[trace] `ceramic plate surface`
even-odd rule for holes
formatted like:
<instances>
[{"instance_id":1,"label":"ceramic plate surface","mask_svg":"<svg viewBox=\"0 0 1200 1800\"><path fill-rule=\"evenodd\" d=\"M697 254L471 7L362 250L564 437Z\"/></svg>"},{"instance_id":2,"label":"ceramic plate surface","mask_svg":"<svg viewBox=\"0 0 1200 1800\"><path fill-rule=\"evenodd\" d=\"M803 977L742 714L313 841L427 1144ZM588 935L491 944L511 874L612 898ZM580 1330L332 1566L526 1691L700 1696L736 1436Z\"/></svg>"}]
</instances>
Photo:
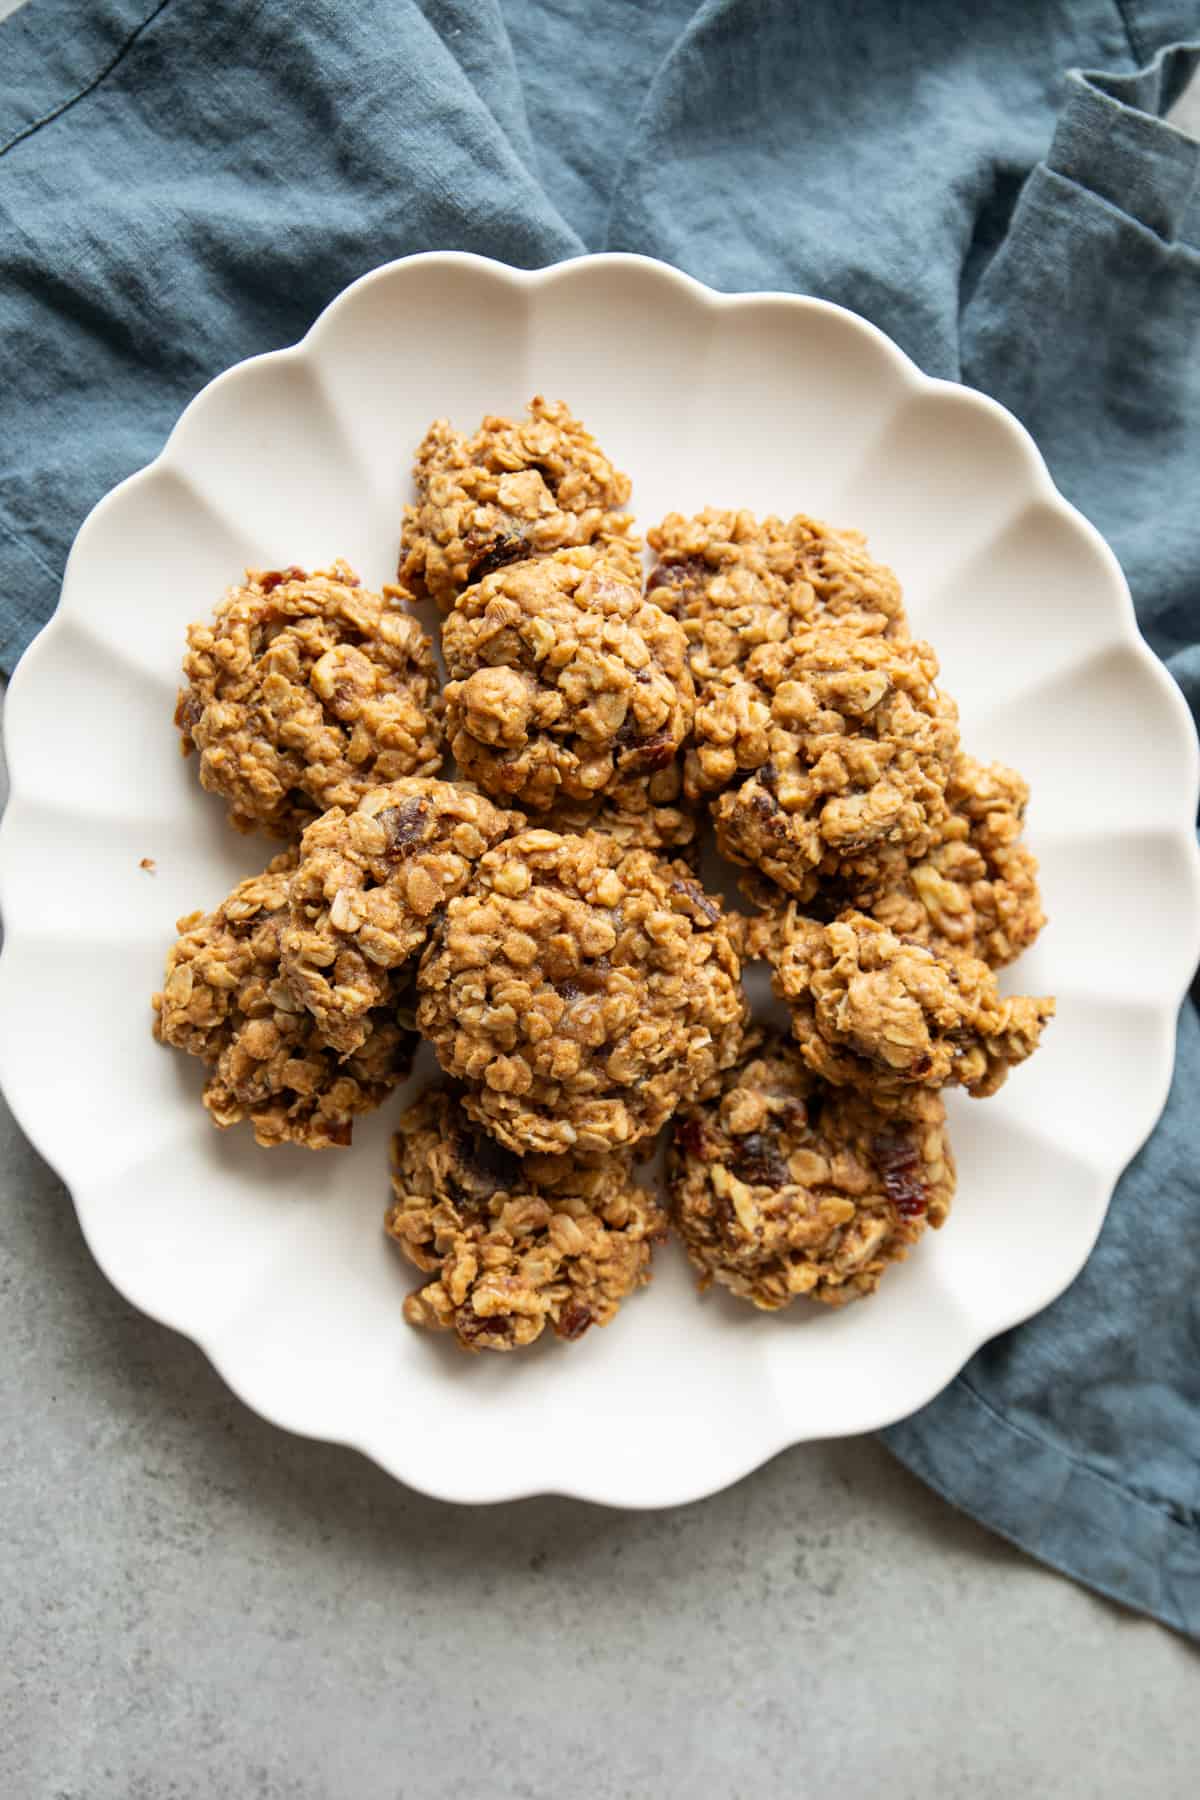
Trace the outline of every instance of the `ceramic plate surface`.
<instances>
[{"instance_id":1,"label":"ceramic plate surface","mask_svg":"<svg viewBox=\"0 0 1200 1800\"><path fill-rule=\"evenodd\" d=\"M1042 1308L1071 1282L1095 1241L1117 1176L1153 1126L1168 1091L1177 1008L1197 956L1196 744L1183 698L1139 637L1123 575L1099 535L1058 496L1028 435L1001 407L968 390L927 379L875 328L832 305L785 295L720 296L657 263L612 255L527 274L464 255L429 255L383 267L346 290L298 347L244 362L210 384L186 410L161 456L95 507L72 549L58 612L19 665L6 707L13 794L3 827L2 1080L20 1124L69 1185L96 1260L136 1306L198 1341L240 1397L288 1429L352 1444L419 1489L471 1503L553 1490L632 1507L687 1501L720 1488L794 1441L877 1428L915 1409L947 1383L981 1342ZM245 1127L219 1134L200 1107L201 1067L152 1043L149 1005L178 914L214 903L272 853L264 840L238 838L179 754L171 717L185 630L247 566L322 565L344 554L372 586L392 577L414 446L436 414L472 429L484 411L517 411L537 391L568 400L632 480L642 528L670 510L734 504L859 527L901 577L914 629L934 641L972 753L1015 763L1033 783L1029 838L1041 861L1049 927L1004 983L1060 999L1042 1051L987 1104L951 1097L960 1186L953 1215L865 1305L764 1316L720 1294L698 1297L678 1247L660 1253L654 1287L631 1301L611 1329L514 1357L468 1357L405 1326L399 1308L416 1276L383 1237L387 1137L407 1092L358 1125L350 1152L258 1151Z\"/></svg>"}]
</instances>

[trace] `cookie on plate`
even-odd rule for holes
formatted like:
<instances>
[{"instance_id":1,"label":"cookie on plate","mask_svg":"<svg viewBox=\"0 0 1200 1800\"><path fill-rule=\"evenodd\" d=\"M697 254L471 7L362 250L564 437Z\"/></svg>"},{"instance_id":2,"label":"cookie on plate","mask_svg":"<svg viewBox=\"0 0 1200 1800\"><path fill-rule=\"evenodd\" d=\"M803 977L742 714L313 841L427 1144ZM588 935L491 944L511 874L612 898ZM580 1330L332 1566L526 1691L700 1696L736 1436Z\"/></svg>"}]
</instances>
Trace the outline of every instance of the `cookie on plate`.
<instances>
[{"instance_id":1,"label":"cookie on plate","mask_svg":"<svg viewBox=\"0 0 1200 1800\"><path fill-rule=\"evenodd\" d=\"M927 856L908 865L903 880L878 892L866 910L898 933L916 936L938 947L953 946L967 951L997 970L1013 961L1036 940L1045 922L1037 878L1037 861L1021 838L1029 788L1020 774L1000 763L986 765L962 753L956 760L946 790L948 813Z\"/></svg>"},{"instance_id":2,"label":"cookie on plate","mask_svg":"<svg viewBox=\"0 0 1200 1800\"><path fill-rule=\"evenodd\" d=\"M773 966L773 986L790 1007L793 1032L807 1066L833 1084L859 1087L881 1105L906 1105L915 1089L958 1085L977 1098L995 1093L1013 1067L1032 1055L1055 1008L1051 997L1000 997L993 972L980 960L954 948L940 951L899 935L864 914L849 911L827 925L806 917L791 907L762 946Z\"/></svg>"},{"instance_id":3,"label":"cookie on plate","mask_svg":"<svg viewBox=\"0 0 1200 1800\"><path fill-rule=\"evenodd\" d=\"M464 1111L460 1091L452 1083L429 1088L401 1118L393 1143L393 1202L385 1227L413 1265L435 1277L405 1300L405 1316L413 1326L453 1332L463 1349L507 1351L533 1343L548 1326L562 1339L577 1340L593 1325L607 1326L626 1297L650 1279L651 1248L666 1235L666 1216L655 1195L633 1182L629 1157L618 1155L587 1164L568 1156L518 1157L488 1136Z\"/></svg>"},{"instance_id":4,"label":"cookie on plate","mask_svg":"<svg viewBox=\"0 0 1200 1800\"><path fill-rule=\"evenodd\" d=\"M947 815L937 829L935 842L921 858L910 858L901 846L882 845L851 860L828 859L816 872L812 893L800 904L800 912L825 924L850 911L863 912L898 935L928 945L936 951L962 950L997 969L1007 965L1035 942L1045 922L1037 876L1037 861L1021 837L1028 786L1016 772L998 763L984 765L962 752L955 760L946 791ZM739 874L738 885L759 912L751 940L758 955L771 934L772 920L786 917L790 896L754 868Z\"/></svg>"},{"instance_id":5,"label":"cookie on plate","mask_svg":"<svg viewBox=\"0 0 1200 1800\"><path fill-rule=\"evenodd\" d=\"M958 749L956 707L937 687L938 662L929 646L913 640L890 640L854 621L801 631L781 643L761 646L730 685L709 685L696 707L695 764L701 789L716 791L712 812L719 847L732 861L754 867L801 899L815 891L818 875L873 857L879 846L897 846L913 857L928 849L946 812L945 790Z\"/></svg>"},{"instance_id":6,"label":"cookie on plate","mask_svg":"<svg viewBox=\"0 0 1200 1800\"><path fill-rule=\"evenodd\" d=\"M760 520L747 510L709 508L691 517L672 513L646 535L659 560L648 579L646 592L685 624L697 683L728 674L764 642L779 641L798 629L852 615L871 617L880 632L897 637L908 635L900 586L892 571L869 556L864 537L798 514L786 522L772 514Z\"/></svg>"},{"instance_id":7,"label":"cookie on plate","mask_svg":"<svg viewBox=\"0 0 1200 1800\"><path fill-rule=\"evenodd\" d=\"M723 1076L720 1093L676 1117L668 1155L668 1188L673 1222L705 1287L714 1281L763 1310L777 1310L801 1296L836 1305L873 1293L886 1270L906 1255L928 1225L939 1228L948 1215L956 1180L941 1098L922 1090L902 1118L879 1111L866 1094L831 1086L811 1073L796 1047L768 1033L754 1032L742 1062Z\"/></svg>"},{"instance_id":8,"label":"cookie on plate","mask_svg":"<svg viewBox=\"0 0 1200 1800\"><path fill-rule=\"evenodd\" d=\"M242 881L211 914L192 914L178 921L179 937L169 952L162 991L153 996L155 1037L202 1059L210 1068L202 1099L217 1126L227 1127L247 1119L259 1144L269 1148L289 1141L315 1150L349 1145L355 1116L373 1109L409 1070L417 1038L406 1024L402 1000L372 1013L360 1047L343 1059L323 1039L314 1020L294 994L280 971L281 937L288 920L288 885L296 860L294 850L277 856L262 874Z\"/></svg>"},{"instance_id":9,"label":"cookie on plate","mask_svg":"<svg viewBox=\"0 0 1200 1800\"><path fill-rule=\"evenodd\" d=\"M464 437L444 419L434 421L419 449L415 465L416 503L405 508L398 580L403 591L417 600L432 599L445 612L464 589L508 564L575 547L595 544L618 571L636 582L640 579L640 542L632 533L632 519L623 511L630 494L629 478L617 470L565 403L533 398L523 420L487 416L474 436Z\"/></svg>"},{"instance_id":10,"label":"cookie on plate","mask_svg":"<svg viewBox=\"0 0 1200 1800\"><path fill-rule=\"evenodd\" d=\"M602 795L621 783L672 765L693 723L693 689L682 626L641 594L640 586L616 575L594 548L559 553L497 571L463 593L445 623L442 642L449 678L445 691L449 744L461 771L491 795L541 811L561 799L580 803Z\"/></svg>"},{"instance_id":11,"label":"cookie on plate","mask_svg":"<svg viewBox=\"0 0 1200 1800\"><path fill-rule=\"evenodd\" d=\"M332 808L305 830L289 892L289 922L283 936L283 968L292 989L315 1019L325 1041L344 1053L359 1049L372 1029L372 1013L395 993L398 973L423 949L438 912L465 888L481 855L524 821L516 814L504 812L470 784L429 778L410 778L374 788L351 810Z\"/></svg>"},{"instance_id":12,"label":"cookie on plate","mask_svg":"<svg viewBox=\"0 0 1200 1800\"><path fill-rule=\"evenodd\" d=\"M183 669L188 685L179 692L175 716L185 755L197 749L201 784L227 801L230 820L240 831L259 827L278 837L297 838L305 825L332 805L353 806L372 786L406 776L437 773L443 759L442 705L431 644L417 620L362 585L348 565L339 563L310 575L299 568L247 572L244 583L229 590L210 619L189 626Z\"/></svg>"},{"instance_id":13,"label":"cookie on plate","mask_svg":"<svg viewBox=\"0 0 1200 1800\"><path fill-rule=\"evenodd\" d=\"M687 867L595 832L571 837L530 827L485 854L467 891L447 905L418 968L418 1024L447 1072L465 1083L464 1104L470 1114L514 1151L597 1155L632 1146L655 1133L678 1105L697 1096L736 1057L745 1011L739 963L719 901L706 894Z\"/></svg>"}]
</instances>

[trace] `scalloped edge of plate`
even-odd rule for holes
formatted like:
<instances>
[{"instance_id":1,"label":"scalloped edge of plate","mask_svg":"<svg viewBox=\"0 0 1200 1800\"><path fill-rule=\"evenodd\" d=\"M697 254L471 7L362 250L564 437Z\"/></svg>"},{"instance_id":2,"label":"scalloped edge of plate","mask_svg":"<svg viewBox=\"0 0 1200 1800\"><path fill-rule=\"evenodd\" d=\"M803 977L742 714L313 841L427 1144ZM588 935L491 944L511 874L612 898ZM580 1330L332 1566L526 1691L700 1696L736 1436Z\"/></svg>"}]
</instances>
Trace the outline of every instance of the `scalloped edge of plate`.
<instances>
[{"instance_id":1,"label":"scalloped edge of plate","mask_svg":"<svg viewBox=\"0 0 1200 1800\"><path fill-rule=\"evenodd\" d=\"M8 927L0 960L0 1007L22 947L21 930L9 922L3 866L20 848L12 818L21 820L24 744L13 724L11 695L36 679L66 621L83 615L73 604L73 578L90 526L137 487L170 470L186 480L179 452L181 437L215 393L284 360L320 362L321 347L342 313L369 287L401 278L408 269L463 269L528 292L587 277L588 269L621 270L646 283L658 283L701 310L724 314L768 304L830 316L862 335L883 356L909 395L942 394L975 413L1019 451L1031 478L1033 492L1098 552L1107 570L1116 634L1150 672L1165 714L1171 718L1179 764L1179 831L1186 841L1194 930L1171 957L1178 967L1169 991L1156 1000L1161 1054L1151 1082L1146 1071L1146 1097L1112 1174L1096 1172L1106 1191L1095 1229L1072 1268L1055 1270L1038 1300L958 1344L954 1370L925 1385L901 1414L886 1406L876 1419L856 1419L842 1436L877 1430L918 1410L952 1381L983 1342L1034 1315L1067 1289L1091 1253L1121 1173L1152 1132L1165 1104L1173 1070L1178 1013L1200 954L1200 853L1192 824L1200 794L1200 750L1189 710L1179 688L1140 634L1128 586L1115 556L1095 527L1060 495L1031 436L1001 404L974 389L925 375L883 331L847 309L814 297L770 291L724 294L651 257L604 253L526 271L463 252L431 252L390 262L363 275L332 300L298 343L236 363L204 386L185 407L158 457L103 496L82 524L69 555L59 605L14 669L4 725L11 791L0 833L0 910ZM642 1469L631 1488L618 1467L605 1484L522 1485L518 1482L481 1482L471 1494L447 1491L366 1434L340 1436L309 1428L283 1408L259 1403L205 1332L184 1328L140 1299L133 1302L145 1315L195 1341L232 1393L269 1422L298 1435L356 1450L417 1491L457 1504L491 1504L552 1493L597 1504L649 1510L695 1501L722 1490L805 1438L789 1428L748 1456L741 1453L699 1483L676 1477L648 1481ZM18 1050L11 1036L0 1044L0 1083L19 1126L70 1192L90 1253L114 1288L126 1291L89 1218L86 1170L61 1140L53 1144L32 1118Z\"/></svg>"}]
</instances>

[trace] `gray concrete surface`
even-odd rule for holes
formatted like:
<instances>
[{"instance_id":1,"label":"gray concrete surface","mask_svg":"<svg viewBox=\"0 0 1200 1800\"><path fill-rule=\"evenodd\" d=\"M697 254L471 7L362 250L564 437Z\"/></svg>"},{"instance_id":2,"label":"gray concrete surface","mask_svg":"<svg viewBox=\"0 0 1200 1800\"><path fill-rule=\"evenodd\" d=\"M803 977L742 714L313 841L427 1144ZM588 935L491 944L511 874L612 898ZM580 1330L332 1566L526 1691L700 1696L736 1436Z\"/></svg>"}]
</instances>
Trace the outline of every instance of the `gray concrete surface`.
<instances>
[{"instance_id":1,"label":"gray concrete surface","mask_svg":"<svg viewBox=\"0 0 1200 1800\"><path fill-rule=\"evenodd\" d=\"M887 1796L892 1800L1004 1800L1026 1794L1065 1800L1180 1800L1195 1793L1200 1753L1200 1655L1181 1640L1051 1575L945 1506L868 1440L799 1448L712 1501L656 1515L625 1515L551 1499L467 1512L411 1495L351 1453L293 1439L259 1421L228 1394L196 1349L133 1313L91 1264L63 1189L0 1106L0 1800L582 1800L703 1795L709 1800ZM1179 121L1200 128L1200 92Z\"/></svg>"}]
</instances>

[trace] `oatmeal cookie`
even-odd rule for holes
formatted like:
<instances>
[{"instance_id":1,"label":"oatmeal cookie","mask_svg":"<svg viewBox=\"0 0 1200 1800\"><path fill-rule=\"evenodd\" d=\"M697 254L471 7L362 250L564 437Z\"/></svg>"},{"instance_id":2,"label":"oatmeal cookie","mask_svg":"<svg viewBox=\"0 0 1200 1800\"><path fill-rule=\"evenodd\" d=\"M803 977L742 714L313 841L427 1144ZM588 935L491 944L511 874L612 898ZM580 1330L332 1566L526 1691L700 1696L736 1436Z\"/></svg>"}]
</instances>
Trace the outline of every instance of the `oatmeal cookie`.
<instances>
[{"instance_id":1,"label":"oatmeal cookie","mask_svg":"<svg viewBox=\"0 0 1200 1800\"><path fill-rule=\"evenodd\" d=\"M764 946L773 966L773 986L791 1009L793 1031L807 1065L830 1083L861 1087L879 1104L900 1105L910 1102L914 1088L960 1085L977 1098L992 1094L1002 1085L1010 1068L1031 1056L1055 1007L1051 997L1000 997L992 971L981 960L953 948L941 952L900 936L862 913L850 912L825 925L805 917L793 906Z\"/></svg>"},{"instance_id":2,"label":"oatmeal cookie","mask_svg":"<svg viewBox=\"0 0 1200 1800\"><path fill-rule=\"evenodd\" d=\"M905 1255L927 1226L940 1227L948 1214L956 1181L941 1098L923 1089L902 1120L881 1112L866 1094L831 1086L813 1075L793 1046L757 1032L748 1056L724 1077L721 1094L677 1117L667 1158L671 1215L705 1287L714 1280L765 1311L782 1308L801 1295L835 1306L873 1292L887 1269Z\"/></svg>"},{"instance_id":3,"label":"oatmeal cookie","mask_svg":"<svg viewBox=\"0 0 1200 1800\"><path fill-rule=\"evenodd\" d=\"M584 427L562 402L548 403L539 395L529 404L527 418L515 421L489 415L471 439L456 432L445 419L434 421L420 447L414 470L418 502L405 508L399 577L402 589L417 599L431 598L447 612L460 592L502 566L572 547L595 544L625 578L640 581L640 544L623 509L630 495L630 478L616 470Z\"/></svg>"},{"instance_id":4,"label":"oatmeal cookie","mask_svg":"<svg viewBox=\"0 0 1200 1800\"><path fill-rule=\"evenodd\" d=\"M395 988L395 974L422 950L437 912L464 889L480 856L524 821L499 809L469 784L426 778L412 778L372 789L351 812L334 807L305 831L290 888L290 919L283 937L283 970L291 988L313 1016L325 1041L344 1054L359 1048L372 1029L373 1009L388 1002Z\"/></svg>"},{"instance_id":5,"label":"oatmeal cookie","mask_svg":"<svg viewBox=\"0 0 1200 1800\"><path fill-rule=\"evenodd\" d=\"M197 748L201 784L227 801L231 822L241 831L260 826L278 837L296 837L308 822L331 805L353 806L371 786L404 776L436 773L443 760L442 704L430 641L416 620L364 587L345 562L325 571L248 571L244 585L230 589L210 620L190 625L183 670L189 685L179 692L175 716L185 755Z\"/></svg>"},{"instance_id":6,"label":"oatmeal cookie","mask_svg":"<svg viewBox=\"0 0 1200 1800\"><path fill-rule=\"evenodd\" d=\"M764 645L750 657L744 677L725 687L710 688L695 713L696 762L704 789L728 788L711 804L718 845L731 860L757 868L790 892L804 898L815 889L815 871L873 861L879 845L900 845L911 857L925 853L946 813L945 787L958 746L955 706L936 686L937 660L929 646L912 640L892 641L846 622L796 634L781 644Z\"/></svg>"},{"instance_id":7,"label":"oatmeal cookie","mask_svg":"<svg viewBox=\"0 0 1200 1800\"><path fill-rule=\"evenodd\" d=\"M288 884L297 859L294 850L276 857L263 874L241 882L212 914L191 914L178 922L179 937L169 952L163 989L153 997L155 1037L205 1060L210 1071L202 1098L215 1123L223 1128L248 1118L260 1145L294 1142L315 1150L350 1144L354 1116L374 1108L408 1071L417 1037L401 1025L399 1001L372 1014L363 1042L353 1056L341 1060L323 1041L315 1024L280 973L281 936L288 917Z\"/></svg>"},{"instance_id":8,"label":"oatmeal cookie","mask_svg":"<svg viewBox=\"0 0 1200 1800\"><path fill-rule=\"evenodd\" d=\"M1037 880L1037 861L1021 838L1029 787L1016 772L997 762L988 766L960 753L947 787L948 814L928 855L907 865L901 878L882 887L863 908L899 934L913 936L938 948L951 946L966 950L995 969L1008 965L1036 940L1045 922Z\"/></svg>"},{"instance_id":9,"label":"oatmeal cookie","mask_svg":"<svg viewBox=\"0 0 1200 1800\"><path fill-rule=\"evenodd\" d=\"M748 511L709 508L691 517L671 513L647 537L660 560L647 580L647 593L684 622L697 683L727 678L763 643L782 641L796 630L851 614L868 616L881 634L905 637L907 629L900 587L892 571L868 557L865 540L858 532L840 531L800 514L786 522L772 515L760 521Z\"/></svg>"},{"instance_id":10,"label":"oatmeal cookie","mask_svg":"<svg viewBox=\"0 0 1200 1800\"><path fill-rule=\"evenodd\" d=\"M959 948L997 969L1009 964L1035 941L1045 921L1038 888L1036 859L1020 838L1028 787L1016 772L1000 764L984 765L960 752L946 789L947 815L937 831L935 843L922 858L911 860L900 846L878 845L872 857L840 864L827 858L816 873L814 892L801 905L806 916L827 924L849 910L866 913L901 937L914 939L938 951ZM755 922L755 943L770 929L771 916L784 917L790 897L756 869L741 873L737 885L762 915Z\"/></svg>"},{"instance_id":11,"label":"oatmeal cookie","mask_svg":"<svg viewBox=\"0 0 1200 1800\"><path fill-rule=\"evenodd\" d=\"M462 1348L506 1351L533 1343L548 1324L561 1339L576 1340L592 1325L608 1325L625 1297L650 1279L651 1247L666 1235L666 1216L656 1197L632 1181L629 1157L616 1155L590 1165L568 1156L517 1156L490 1138L464 1111L459 1090L448 1084L429 1089L402 1117L393 1144L393 1204L385 1227L412 1263L435 1278L408 1298L403 1311L411 1325L454 1332Z\"/></svg>"},{"instance_id":12,"label":"oatmeal cookie","mask_svg":"<svg viewBox=\"0 0 1200 1800\"><path fill-rule=\"evenodd\" d=\"M445 624L442 640L449 679L445 692L449 745L463 773L491 794L542 811L559 798L588 801L625 780L671 766L693 722L693 689L682 626L615 573L591 547L513 564L490 575L461 595Z\"/></svg>"},{"instance_id":13,"label":"oatmeal cookie","mask_svg":"<svg viewBox=\"0 0 1200 1800\"><path fill-rule=\"evenodd\" d=\"M682 763L678 760L649 776L626 777L598 798L583 800L558 799L547 811L529 815L529 822L565 835L593 830L616 839L623 849L645 849L677 855L690 862L695 859L700 820L697 805L682 794Z\"/></svg>"},{"instance_id":14,"label":"oatmeal cookie","mask_svg":"<svg viewBox=\"0 0 1200 1800\"><path fill-rule=\"evenodd\" d=\"M466 1110L513 1150L594 1155L633 1145L655 1133L678 1104L696 1097L736 1057L744 1014L739 965L719 902L706 894L685 866L594 832L571 837L531 827L484 855L470 888L447 906L418 968L418 1024L447 1072L466 1082Z\"/></svg>"}]
</instances>

